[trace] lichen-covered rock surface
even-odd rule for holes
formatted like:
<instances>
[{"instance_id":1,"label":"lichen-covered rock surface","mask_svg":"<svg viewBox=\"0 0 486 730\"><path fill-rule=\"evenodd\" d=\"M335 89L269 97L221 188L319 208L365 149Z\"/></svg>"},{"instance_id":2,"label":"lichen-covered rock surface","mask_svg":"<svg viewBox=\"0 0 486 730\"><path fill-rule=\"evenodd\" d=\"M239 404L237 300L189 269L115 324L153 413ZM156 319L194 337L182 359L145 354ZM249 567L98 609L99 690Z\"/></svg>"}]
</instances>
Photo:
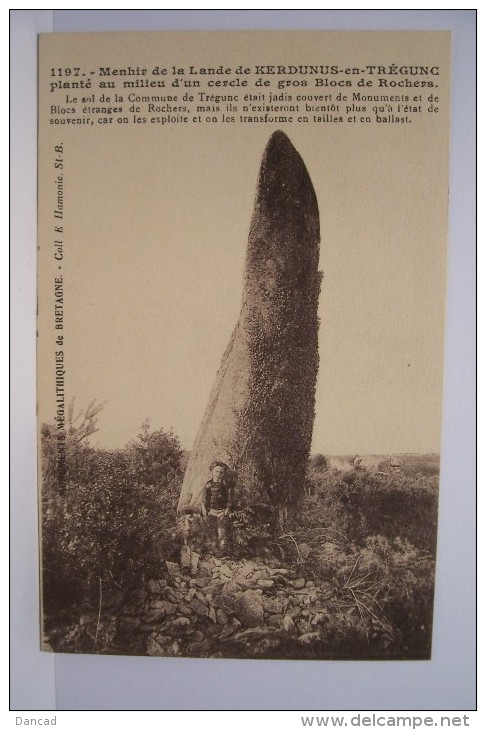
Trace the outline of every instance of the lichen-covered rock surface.
<instances>
[{"instance_id":1,"label":"lichen-covered rock surface","mask_svg":"<svg viewBox=\"0 0 486 730\"><path fill-rule=\"evenodd\" d=\"M286 135L279 131L272 135L263 154L249 235L240 315L222 360L186 469L179 502L179 510L200 505L202 492L212 460L220 460L228 464L233 475L236 501L241 507L260 502L274 507L277 515L281 506L293 505L301 498L312 435L318 359L318 301L321 279L318 269L320 233L319 216L316 196L304 162Z\"/></svg>"}]
</instances>

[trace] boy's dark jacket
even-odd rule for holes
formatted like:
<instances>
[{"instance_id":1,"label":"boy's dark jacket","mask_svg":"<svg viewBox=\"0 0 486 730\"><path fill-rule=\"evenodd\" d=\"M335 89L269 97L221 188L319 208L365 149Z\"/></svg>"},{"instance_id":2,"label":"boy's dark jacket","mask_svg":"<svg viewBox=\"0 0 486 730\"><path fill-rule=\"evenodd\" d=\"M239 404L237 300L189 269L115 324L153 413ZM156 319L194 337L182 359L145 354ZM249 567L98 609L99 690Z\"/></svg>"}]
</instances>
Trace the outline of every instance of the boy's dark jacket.
<instances>
[{"instance_id":1,"label":"boy's dark jacket","mask_svg":"<svg viewBox=\"0 0 486 730\"><path fill-rule=\"evenodd\" d=\"M219 482L214 482L213 480L209 480L205 485L203 497L203 502L206 510L208 511L212 509L219 510L224 510L230 507L230 489L228 485L225 481Z\"/></svg>"}]
</instances>

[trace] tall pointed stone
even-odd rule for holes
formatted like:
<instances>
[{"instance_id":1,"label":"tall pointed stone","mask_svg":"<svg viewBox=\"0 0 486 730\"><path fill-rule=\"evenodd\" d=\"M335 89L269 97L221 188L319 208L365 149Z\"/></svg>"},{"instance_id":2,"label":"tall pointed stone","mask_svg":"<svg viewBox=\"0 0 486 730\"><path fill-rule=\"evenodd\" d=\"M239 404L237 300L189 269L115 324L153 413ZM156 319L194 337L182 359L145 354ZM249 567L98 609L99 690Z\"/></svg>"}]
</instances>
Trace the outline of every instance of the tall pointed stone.
<instances>
[{"instance_id":1,"label":"tall pointed stone","mask_svg":"<svg viewBox=\"0 0 486 730\"><path fill-rule=\"evenodd\" d=\"M286 135L279 130L271 136L264 153L259 174L254 211L249 235L242 304L240 316L224 354L186 470L178 508L200 505L204 485L210 477L209 466L214 459L226 462L233 472L235 499L240 504L268 503L282 509L298 501L303 492L306 464L310 448L314 416L315 389L318 366L318 321L317 310L321 276L318 270L319 244L319 215L315 193L304 163Z\"/></svg>"}]
</instances>

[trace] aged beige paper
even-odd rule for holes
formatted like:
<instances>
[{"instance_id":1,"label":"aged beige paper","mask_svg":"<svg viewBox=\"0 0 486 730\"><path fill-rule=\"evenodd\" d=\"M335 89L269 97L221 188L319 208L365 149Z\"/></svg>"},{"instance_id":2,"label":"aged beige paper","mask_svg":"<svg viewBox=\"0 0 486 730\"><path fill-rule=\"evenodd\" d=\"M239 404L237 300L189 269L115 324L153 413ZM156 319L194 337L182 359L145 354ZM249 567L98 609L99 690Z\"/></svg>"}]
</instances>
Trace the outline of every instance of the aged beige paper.
<instances>
[{"instance_id":1,"label":"aged beige paper","mask_svg":"<svg viewBox=\"0 0 486 730\"><path fill-rule=\"evenodd\" d=\"M441 416L443 337L447 238L449 41L447 32L229 32L52 34L39 37L38 395L41 508L44 648L56 651L174 656L289 658L429 658L431 643Z\"/></svg>"}]
</instances>

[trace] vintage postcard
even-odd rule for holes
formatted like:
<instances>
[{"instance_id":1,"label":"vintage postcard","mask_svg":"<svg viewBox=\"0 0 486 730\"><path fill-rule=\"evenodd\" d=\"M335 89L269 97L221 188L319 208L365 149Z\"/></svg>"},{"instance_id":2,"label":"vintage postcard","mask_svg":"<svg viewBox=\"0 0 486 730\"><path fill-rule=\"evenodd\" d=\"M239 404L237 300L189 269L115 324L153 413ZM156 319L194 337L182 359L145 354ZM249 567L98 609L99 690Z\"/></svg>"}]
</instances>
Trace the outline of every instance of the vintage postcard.
<instances>
[{"instance_id":1,"label":"vintage postcard","mask_svg":"<svg viewBox=\"0 0 486 730\"><path fill-rule=\"evenodd\" d=\"M198 32L48 33L39 39L38 350L39 488L41 533L42 649L56 652L183 657L317 659L429 659L431 655L439 484L445 287L448 213L449 33L440 31Z\"/></svg>"}]
</instances>

